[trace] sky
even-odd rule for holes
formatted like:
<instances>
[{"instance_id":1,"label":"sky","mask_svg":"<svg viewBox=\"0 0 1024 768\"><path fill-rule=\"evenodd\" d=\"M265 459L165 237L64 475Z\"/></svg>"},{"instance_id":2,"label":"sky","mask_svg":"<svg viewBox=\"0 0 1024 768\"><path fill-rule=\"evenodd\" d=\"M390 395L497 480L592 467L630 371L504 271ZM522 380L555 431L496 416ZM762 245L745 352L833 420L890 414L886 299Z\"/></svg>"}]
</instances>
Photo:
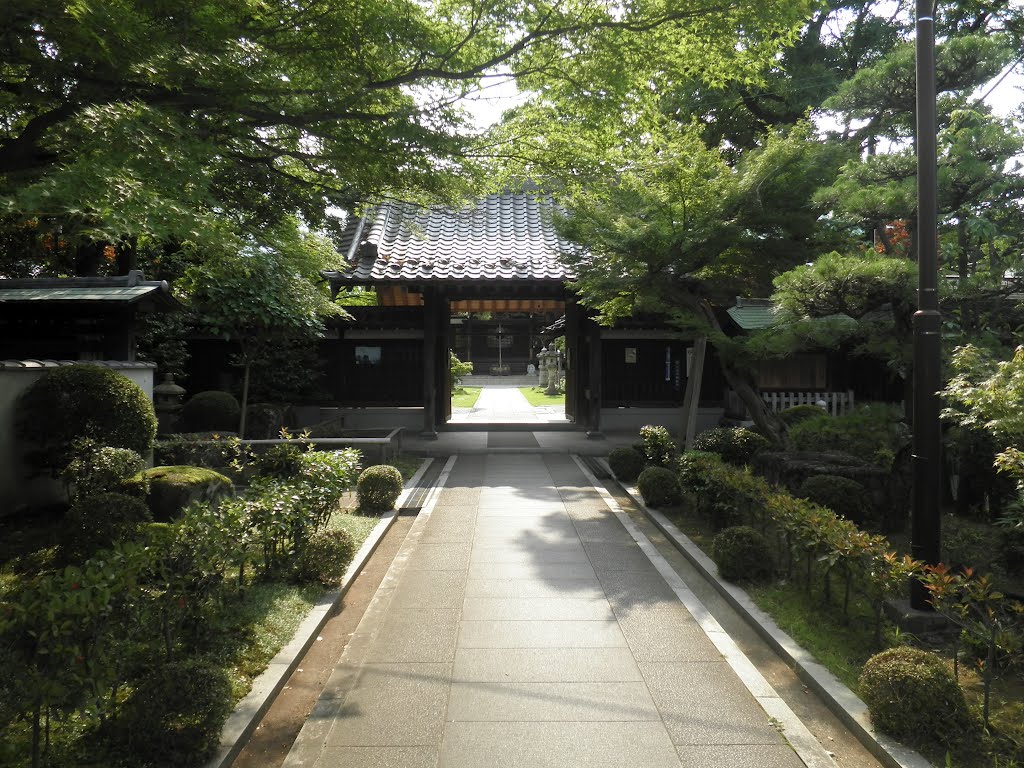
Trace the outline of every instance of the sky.
<instances>
[{"instance_id":1,"label":"sky","mask_svg":"<svg viewBox=\"0 0 1024 768\"><path fill-rule=\"evenodd\" d=\"M497 122L504 111L520 103L524 98L518 93L514 81L505 75L490 79L479 93L467 100L466 106L478 128L483 129ZM975 98L985 97L984 101L992 107L994 112L1003 117L1007 117L1016 112L1019 120L1024 121L1024 115L1021 115L1021 106L1024 101L1024 64L1015 61L1012 65L974 94Z\"/></svg>"}]
</instances>

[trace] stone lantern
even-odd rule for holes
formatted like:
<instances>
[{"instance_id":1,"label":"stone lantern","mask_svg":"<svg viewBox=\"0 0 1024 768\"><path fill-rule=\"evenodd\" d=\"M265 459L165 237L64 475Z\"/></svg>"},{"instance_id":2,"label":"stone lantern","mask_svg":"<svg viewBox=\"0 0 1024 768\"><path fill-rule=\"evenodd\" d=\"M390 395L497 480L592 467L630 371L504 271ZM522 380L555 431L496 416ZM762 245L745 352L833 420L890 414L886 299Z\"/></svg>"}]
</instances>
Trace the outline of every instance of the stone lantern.
<instances>
[{"instance_id":1,"label":"stone lantern","mask_svg":"<svg viewBox=\"0 0 1024 768\"><path fill-rule=\"evenodd\" d=\"M557 395L560 381L560 353L553 345L548 354L548 371L547 388L545 392L548 395Z\"/></svg>"},{"instance_id":2,"label":"stone lantern","mask_svg":"<svg viewBox=\"0 0 1024 768\"><path fill-rule=\"evenodd\" d=\"M158 431L162 434L173 432L177 426L183 398L187 390L174 383L173 374L165 374L161 383L153 388L153 395L154 407L158 420Z\"/></svg>"},{"instance_id":3,"label":"stone lantern","mask_svg":"<svg viewBox=\"0 0 1024 768\"><path fill-rule=\"evenodd\" d=\"M538 386L543 388L546 384L548 379L548 352L547 347L542 347L538 354L539 372Z\"/></svg>"}]
</instances>

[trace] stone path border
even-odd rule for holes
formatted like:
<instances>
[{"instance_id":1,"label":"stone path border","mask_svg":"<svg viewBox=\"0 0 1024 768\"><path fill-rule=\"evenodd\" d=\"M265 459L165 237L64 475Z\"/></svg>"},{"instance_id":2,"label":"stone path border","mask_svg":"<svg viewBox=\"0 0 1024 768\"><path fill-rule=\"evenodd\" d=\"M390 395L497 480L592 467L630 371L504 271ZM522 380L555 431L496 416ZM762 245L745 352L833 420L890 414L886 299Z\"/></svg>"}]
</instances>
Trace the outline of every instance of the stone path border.
<instances>
[{"instance_id":1,"label":"stone path border","mask_svg":"<svg viewBox=\"0 0 1024 768\"><path fill-rule=\"evenodd\" d=\"M575 461L588 480L601 496L606 504L668 584L751 694L773 722L777 725L792 748L808 768L836 768L837 764L804 724L778 694L677 573L631 518L627 515L580 458L574 455Z\"/></svg>"},{"instance_id":2,"label":"stone path border","mask_svg":"<svg viewBox=\"0 0 1024 768\"><path fill-rule=\"evenodd\" d=\"M385 513L357 552L338 587L324 594L302 622L291 639L269 663L265 671L253 681L252 689L237 705L223 727L219 746L213 757L205 764L203 768L229 768L301 660L337 607L353 582L396 519L402 507L413 493L419 491L418 484L434 460L427 458L405 486L393 509Z\"/></svg>"},{"instance_id":3,"label":"stone path border","mask_svg":"<svg viewBox=\"0 0 1024 768\"><path fill-rule=\"evenodd\" d=\"M651 521L710 583L715 589L796 672L822 699L826 705L868 750L888 768L933 768L932 764L917 752L872 728L867 708L862 700L810 654L779 628L772 618L755 604L743 589L720 579L716 565L704 552L661 513L646 506L636 487L619 484ZM610 477L615 477L605 459L599 461ZM741 678L746 682L744 675L737 670ZM625 513L617 512L621 520Z\"/></svg>"}]
</instances>

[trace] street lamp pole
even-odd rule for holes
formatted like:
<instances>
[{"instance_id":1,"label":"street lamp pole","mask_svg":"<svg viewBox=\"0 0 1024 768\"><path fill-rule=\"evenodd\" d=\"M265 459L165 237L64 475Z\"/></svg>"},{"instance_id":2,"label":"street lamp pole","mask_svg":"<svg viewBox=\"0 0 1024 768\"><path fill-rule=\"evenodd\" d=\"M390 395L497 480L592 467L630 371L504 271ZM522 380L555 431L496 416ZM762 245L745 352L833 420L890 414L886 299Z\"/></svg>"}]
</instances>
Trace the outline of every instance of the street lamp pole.
<instances>
[{"instance_id":1,"label":"street lamp pole","mask_svg":"<svg viewBox=\"0 0 1024 768\"><path fill-rule=\"evenodd\" d=\"M913 412L913 500L911 534L912 557L935 565L940 561L941 524L939 506L941 438L939 425L940 343L941 320L938 301L937 214L937 147L934 0L916 0L916 102L917 122L916 137L918 204L917 250L918 268L918 309L913 318L914 376ZM911 606L918 609L929 609L927 592L921 583L914 581L911 593Z\"/></svg>"}]
</instances>

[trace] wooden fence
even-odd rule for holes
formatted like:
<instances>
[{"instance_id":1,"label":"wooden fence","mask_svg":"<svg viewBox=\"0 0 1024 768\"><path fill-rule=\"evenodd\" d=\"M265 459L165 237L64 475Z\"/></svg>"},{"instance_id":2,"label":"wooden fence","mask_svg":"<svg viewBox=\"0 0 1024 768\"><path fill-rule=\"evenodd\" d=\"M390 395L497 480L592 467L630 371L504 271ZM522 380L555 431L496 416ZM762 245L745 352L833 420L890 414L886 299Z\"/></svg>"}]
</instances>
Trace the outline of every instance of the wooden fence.
<instances>
[{"instance_id":1,"label":"wooden fence","mask_svg":"<svg viewBox=\"0 0 1024 768\"><path fill-rule=\"evenodd\" d=\"M834 416L846 414L854 406L854 394L852 390L839 392L815 391L769 391L761 392L761 397L771 411L776 412L798 405L818 405L823 403L823 409ZM747 409L738 396L733 392L729 390L727 403L729 412L736 414L747 414Z\"/></svg>"},{"instance_id":2,"label":"wooden fence","mask_svg":"<svg viewBox=\"0 0 1024 768\"><path fill-rule=\"evenodd\" d=\"M842 415L854 407L854 394L852 390L842 392L817 392L813 391L791 392L762 392L761 396L772 412L778 412L794 406L807 404L814 405L824 404L823 408L833 416Z\"/></svg>"}]
</instances>

